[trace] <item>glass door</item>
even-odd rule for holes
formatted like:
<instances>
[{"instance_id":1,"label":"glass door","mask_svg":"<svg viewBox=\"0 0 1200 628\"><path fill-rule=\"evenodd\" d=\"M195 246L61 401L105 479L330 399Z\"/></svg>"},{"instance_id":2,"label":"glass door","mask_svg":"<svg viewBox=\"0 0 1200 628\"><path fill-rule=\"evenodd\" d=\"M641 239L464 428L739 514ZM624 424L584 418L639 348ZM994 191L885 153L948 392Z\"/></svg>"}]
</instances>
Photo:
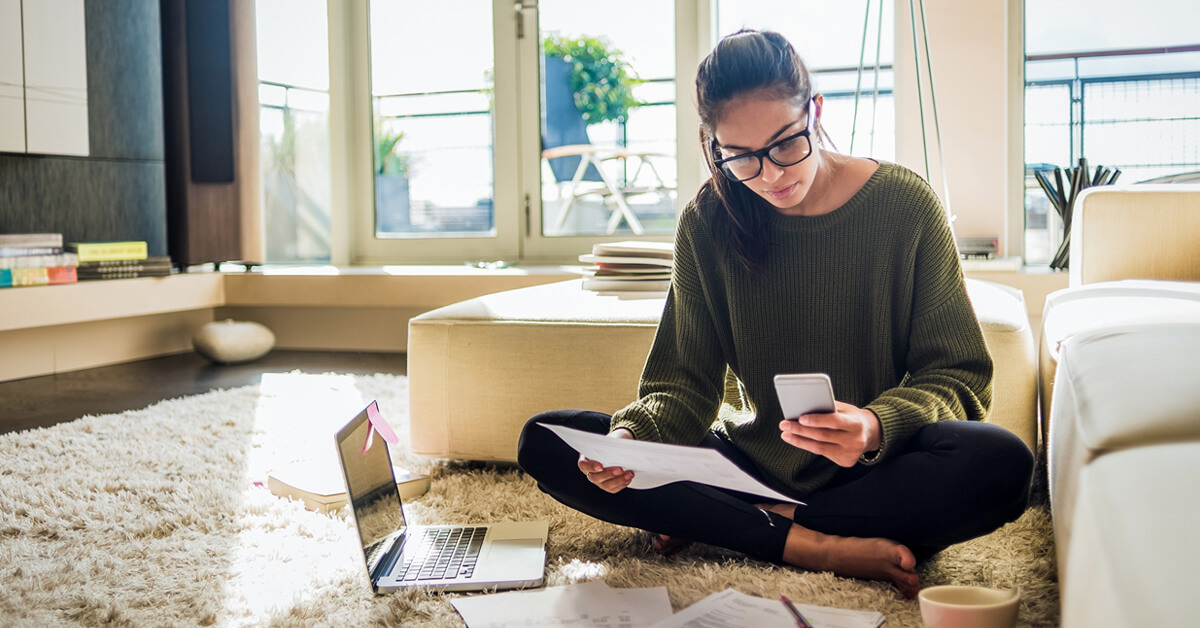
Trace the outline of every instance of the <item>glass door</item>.
<instances>
[{"instance_id":1,"label":"glass door","mask_svg":"<svg viewBox=\"0 0 1200 628\"><path fill-rule=\"evenodd\" d=\"M417 0L377 0L370 2L367 17L372 148L371 203L374 207L367 220L354 228L359 237L355 256L361 261L455 262L516 258L516 177L506 169L516 166L512 157L514 142L507 141L501 102L511 86L512 61L497 62L497 49L511 50L512 34L496 35L513 24L511 3L447 0L434 3Z\"/></svg>"},{"instance_id":2,"label":"glass door","mask_svg":"<svg viewBox=\"0 0 1200 628\"><path fill-rule=\"evenodd\" d=\"M525 11L529 35L522 42L522 124L534 129L522 137L529 146L523 164L536 164L536 176L525 176L529 209L527 252L531 257L588 253L593 241L644 237L668 241L674 234L679 196L678 187L676 100L676 2L672 0L616 0L587 6L571 0L537 0L536 11ZM527 111L538 111L537 119L523 113Z\"/></svg>"}]
</instances>

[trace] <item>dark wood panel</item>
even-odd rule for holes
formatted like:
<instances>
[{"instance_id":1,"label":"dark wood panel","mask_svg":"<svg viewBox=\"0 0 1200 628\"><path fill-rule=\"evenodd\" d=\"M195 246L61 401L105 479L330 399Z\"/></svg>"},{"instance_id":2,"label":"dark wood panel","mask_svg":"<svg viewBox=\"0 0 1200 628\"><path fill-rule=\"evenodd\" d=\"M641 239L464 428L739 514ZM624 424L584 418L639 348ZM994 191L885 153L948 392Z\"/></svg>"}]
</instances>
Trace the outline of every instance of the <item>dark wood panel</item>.
<instances>
[{"instance_id":1,"label":"dark wood panel","mask_svg":"<svg viewBox=\"0 0 1200 628\"><path fill-rule=\"evenodd\" d=\"M63 157L30 157L0 153L0 232L61 232L68 241L145 240L152 255L166 255L166 230L164 168L162 163L111 161Z\"/></svg>"},{"instance_id":2,"label":"dark wood panel","mask_svg":"<svg viewBox=\"0 0 1200 628\"><path fill-rule=\"evenodd\" d=\"M168 227L170 256L177 262L185 265L241 259L240 183L196 183L191 176L191 147L188 87L187 0L160 0L165 117L164 126ZM229 0L210 0L214 2L225 2Z\"/></svg>"},{"instance_id":3,"label":"dark wood panel","mask_svg":"<svg viewBox=\"0 0 1200 628\"><path fill-rule=\"evenodd\" d=\"M89 115L89 131L92 157L162 161L163 157L163 112L160 20L158 0L88 0L85 5L86 13Z\"/></svg>"}]
</instances>

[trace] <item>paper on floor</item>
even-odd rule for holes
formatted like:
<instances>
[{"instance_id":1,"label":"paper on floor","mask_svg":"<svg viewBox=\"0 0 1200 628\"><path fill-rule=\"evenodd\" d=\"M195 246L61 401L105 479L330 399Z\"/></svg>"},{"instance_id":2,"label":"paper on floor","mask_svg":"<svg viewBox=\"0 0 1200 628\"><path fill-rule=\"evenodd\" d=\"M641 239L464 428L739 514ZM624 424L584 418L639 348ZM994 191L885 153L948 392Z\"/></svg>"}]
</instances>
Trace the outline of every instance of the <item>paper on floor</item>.
<instances>
[{"instance_id":1,"label":"paper on floor","mask_svg":"<svg viewBox=\"0 0 1200 628\"><path fill-rule=\"evenodd\" d=\"M795 628L796 622L781 601L746 595L731 588L722 592L713 594L672 616L652 625L651 628L710 628L720 626L753 626L757 628ZM796 607L812 625L818 628L876 628L884 623L885 618L881 613L810 605L795 603Z\"/></svg>"},{"instance_id":2,"label":"paper on floor","mask_svg":"<svg viewBox=\"0 0 1200 628\"><path fill-rule=\"evenodd\" d=\"M673 611L665 587L643 588L610 588L603 579L583 583L549 588L536 591L521 591L452 598L450 602L460 614L469 628L516 628L565 627L614 628L648 626L670 616Z\"/></svg>"}]
</instances>

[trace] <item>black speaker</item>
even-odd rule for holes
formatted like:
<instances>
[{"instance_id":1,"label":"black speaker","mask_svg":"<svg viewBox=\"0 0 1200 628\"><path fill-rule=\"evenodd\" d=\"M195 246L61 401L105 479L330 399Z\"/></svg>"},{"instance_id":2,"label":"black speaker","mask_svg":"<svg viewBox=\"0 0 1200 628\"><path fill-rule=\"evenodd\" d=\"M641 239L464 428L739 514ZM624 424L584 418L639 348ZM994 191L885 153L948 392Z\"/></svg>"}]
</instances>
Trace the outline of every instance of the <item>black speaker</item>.
<instances>
[{"instance_id":1,"label":"black speaker","mask_svg":"<svg viewBox=\"0 0 1200 628\"><path fill-rule=\"evenodd\" d=\"M223 0L186 0L186 67L191 180L197 183L229 183L235 181L231 46L230 13L229 3Z\"/></svg>"}]
</instances>

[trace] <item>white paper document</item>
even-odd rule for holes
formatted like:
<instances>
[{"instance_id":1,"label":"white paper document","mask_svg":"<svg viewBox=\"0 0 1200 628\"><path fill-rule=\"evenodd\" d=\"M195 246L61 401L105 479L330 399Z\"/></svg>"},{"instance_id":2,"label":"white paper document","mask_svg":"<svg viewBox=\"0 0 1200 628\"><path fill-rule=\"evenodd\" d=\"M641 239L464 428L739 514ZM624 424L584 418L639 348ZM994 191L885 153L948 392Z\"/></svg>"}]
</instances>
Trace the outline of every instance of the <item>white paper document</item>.
<instances>
[{"instance_id":1,"label":"white paper document","mask_svg":"<svg viewBox=\"0 0 1200 628\"><path fill-rule=\"evenodd\" d=\"M679 481L690 481L766 497L783 502L803 504L797 500L772 489L744 471L714 449L608 437L561 426L540 424L554 432L569 445L589 459L597 461L606 466L617 466L635 473L629 488L648 489Z\"/></svg>"},{"instance_id":2,"label":"white paper document","mask_svg":"<svg viewBox=\"0 0 1200 628\"><path fill-rule=\"evenodd\" d=\"M583 583L548 588L536 591L521 591L451 598L451 602L469 628L540 628L544 627L593 628L613 628L646 627L672 615L673 610L665 587L643 588L610 588L603 579Z\"/></svg>"},{"instance_id":3,"label":"white paper document","mask_svg":"<svg viewBox=\"0 0 1200 628\"><path fill-rule=\"evenodd\" d=\"M732 589L727 589L722 592L713 594L672 616L652 625L651 628L722 628L730 626L752 626L756 628L794 628L797 622L780 601L747 595ZM879 612L844 609L795 603L795 607L815 628L876 628L884 623L885 617Z\"/></svg>"}]
</instances>

